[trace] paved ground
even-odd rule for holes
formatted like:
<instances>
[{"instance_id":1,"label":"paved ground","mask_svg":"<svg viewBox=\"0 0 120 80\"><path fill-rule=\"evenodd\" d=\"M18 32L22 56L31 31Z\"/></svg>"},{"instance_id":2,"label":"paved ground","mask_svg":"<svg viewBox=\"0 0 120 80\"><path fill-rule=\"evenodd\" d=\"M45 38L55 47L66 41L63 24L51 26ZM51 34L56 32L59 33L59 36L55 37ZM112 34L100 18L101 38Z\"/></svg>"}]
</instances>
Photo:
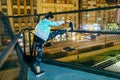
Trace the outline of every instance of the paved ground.
<instances>
[{"instance_id":1,"label":"paved ground","mask_svg":"<svg viewBox=\"0 0 120 80\"><path fill-rule=\"evenodd\" d=\"M29 69L28 72L28 80L117 80L119 79L109 78L111 77L102 76L98 75L85 72L76 70L74 70L66 68L53 65L49 65L49 64L42 63L41 66L42 69L45 70L45 74L41 76L38 78L37 78L33 72Z\"/></svg>"}]
</instances>

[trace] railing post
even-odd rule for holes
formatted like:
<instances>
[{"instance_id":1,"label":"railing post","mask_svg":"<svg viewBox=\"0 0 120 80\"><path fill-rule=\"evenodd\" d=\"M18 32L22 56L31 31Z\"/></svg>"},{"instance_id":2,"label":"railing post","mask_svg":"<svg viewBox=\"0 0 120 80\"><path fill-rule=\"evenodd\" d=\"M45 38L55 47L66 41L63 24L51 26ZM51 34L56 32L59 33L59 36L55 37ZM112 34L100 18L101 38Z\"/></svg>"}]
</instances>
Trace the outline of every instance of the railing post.
<instances>
[{"instance_id":1,"label":"railing post","mask_svg":"<svg viewBox=\"0 0 120 80\"><path fill-rule=\"evenodd\" d=\"M29 41L29 45L30 57L32 57L32 53L31 42L31 38L30 29L28 29L28 35Z\"/></svg>"},{"instance_id":2,"label":"railing post","mask_svg":"<svg viewBox=\"0 0 120 80\"><path fill-rule=\"evenodd\" d=\"M24 51L24 56L26 56L26 45L25 34L25 29L23 29L23 43L24 47L23 45Z\"/></svg>"},{"instance_id":3,"label":"railing post","mask_svg":"<svg viewBox=\"0 0 120 80\"><path fill-rule=\"evenodd\" d=\"M27 73L26 69L27 71L27 66L25 65L23 56L20 54L23 52L18 42L15 47L16 52L18 56L20 63L21 63L20 68L20 73L18 79L19 80L27 80Z\"/></svg>"}]
</instances>

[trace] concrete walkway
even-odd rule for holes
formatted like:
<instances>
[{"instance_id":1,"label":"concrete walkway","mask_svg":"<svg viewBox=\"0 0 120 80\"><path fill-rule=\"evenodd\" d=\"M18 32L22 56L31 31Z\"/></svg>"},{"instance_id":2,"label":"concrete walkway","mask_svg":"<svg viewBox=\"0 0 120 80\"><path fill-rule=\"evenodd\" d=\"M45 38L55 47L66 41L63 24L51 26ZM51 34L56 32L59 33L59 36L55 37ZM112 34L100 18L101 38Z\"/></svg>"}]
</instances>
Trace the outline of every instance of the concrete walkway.
<instances>
[{"instance_id":1,"label":"concrete walkway","mask_svg":"<svg viewBox=\"0 0 120 80\"><path fill-rule=\"evenodd\" d=\"M93 51L80 54L79 55L79 59L80 59L91 56L101 54L105 52L111 51L114 50L119 50L120 48L120 46L118 45L115 46L106 48L98 50ZM54 59L58 61L69 62L74 60L77 59L78 55L77 53L76 55L65 57L56 59Z\"/></svg>"},{"instance_id":2,"label":"concrete walkway","mask_svg":"<svg viewBox=\"0 0 120 80\"><path fill-rule=\"evenodd\" d=\"M42 63L41 65L41 69L45 71L45 74L41 75L38 79L33 72L29 69L28 71L28 75L27 80L119 80L114 78L113 78L100 75L98 75L86 72L83 71L70 69L58 66L48 64Z\"/></svg>"}]
</instances>

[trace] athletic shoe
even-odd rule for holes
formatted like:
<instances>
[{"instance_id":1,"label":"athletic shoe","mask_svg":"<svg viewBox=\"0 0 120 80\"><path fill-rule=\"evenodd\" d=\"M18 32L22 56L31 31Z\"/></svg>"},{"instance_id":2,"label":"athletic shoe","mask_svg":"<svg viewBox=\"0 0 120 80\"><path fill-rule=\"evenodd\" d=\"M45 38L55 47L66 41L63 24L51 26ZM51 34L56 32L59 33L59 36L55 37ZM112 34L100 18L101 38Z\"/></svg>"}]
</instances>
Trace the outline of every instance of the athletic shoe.
<instances>
[{"instance_id":1,"label":"athletic shoe","mask_svg":"<svg viewBox=\"0 0 120 80\"><path fill-rule=\"evenodd\" d=\"M36 77L39 77L45 73L45 71L40 71L42 72L36 73Z\"/></svg>"}]
</instances>

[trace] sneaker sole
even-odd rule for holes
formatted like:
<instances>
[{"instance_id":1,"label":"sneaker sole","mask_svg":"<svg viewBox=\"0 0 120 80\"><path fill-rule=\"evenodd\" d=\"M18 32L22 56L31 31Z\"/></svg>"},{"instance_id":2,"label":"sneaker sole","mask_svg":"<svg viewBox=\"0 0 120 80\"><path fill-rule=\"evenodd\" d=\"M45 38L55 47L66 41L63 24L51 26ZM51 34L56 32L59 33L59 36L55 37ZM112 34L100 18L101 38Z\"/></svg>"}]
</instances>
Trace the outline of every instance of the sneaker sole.
<instances>
[{"instance_id":1,"label":"sneaker sole","mask_svg":"<svg viewBox=\"0 0 120 80\"><path fill-rule=\"evenodd\" d=\"M41 72L38 76L37 74L36 77L39 77L43 75L44 74L46 73L44 71L42 74Z\"/></svg>"}]
</instances>

